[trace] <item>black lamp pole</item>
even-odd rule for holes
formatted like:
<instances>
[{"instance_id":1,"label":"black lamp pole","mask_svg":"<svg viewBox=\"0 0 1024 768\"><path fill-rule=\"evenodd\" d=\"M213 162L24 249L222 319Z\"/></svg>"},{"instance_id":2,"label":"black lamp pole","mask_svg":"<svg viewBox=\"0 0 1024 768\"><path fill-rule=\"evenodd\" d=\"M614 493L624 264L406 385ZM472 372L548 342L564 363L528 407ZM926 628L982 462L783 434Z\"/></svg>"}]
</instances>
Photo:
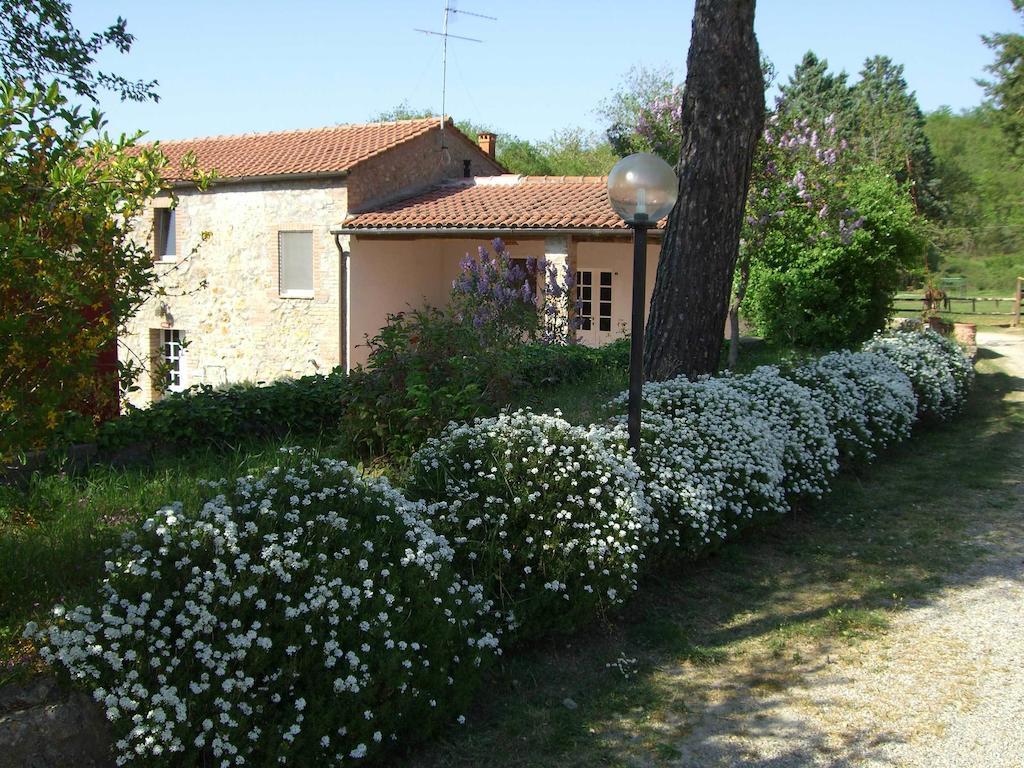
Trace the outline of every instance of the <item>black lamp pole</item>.
<instances>
[{"instance_id":1,"label":"black lamp pole","mask_svg":"<svg viewBox=\"0 0 1024 768\"><path fill-rule=\"evenodd\" d=\"M640 447L641 409L643 376L646 265L647 257L647 230L650 224L647 214L637 212L630 223L633 230L634 248L630 364L628 412L628 444L634 456L638 456Z\"/></svg>"}]
</instances>

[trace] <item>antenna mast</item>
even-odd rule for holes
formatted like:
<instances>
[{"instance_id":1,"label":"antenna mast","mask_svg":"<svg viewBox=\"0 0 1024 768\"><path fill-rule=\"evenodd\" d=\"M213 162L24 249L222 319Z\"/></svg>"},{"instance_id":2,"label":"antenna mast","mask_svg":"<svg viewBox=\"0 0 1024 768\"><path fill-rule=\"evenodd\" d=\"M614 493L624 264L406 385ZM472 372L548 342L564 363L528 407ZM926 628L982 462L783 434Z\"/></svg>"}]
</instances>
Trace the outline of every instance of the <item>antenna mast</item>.
<instances>
[{"instance_id":1,"label":"antenna mast","mask_svg":"<svg viewBox=\"0 0 1024 768\"><path fill-rule=\"evenodd\" d=\"M449 18L451 14L460 14L484 19L497 21L497 18L477 13L459 10L450 6L450 0L446 0L444 9L443 32L437 32L416 28L415 31L430 35L442 36L442 99L440 121L440 126L442 141L442 150L447 149L445 142L446 94L447 66L447 45L450 38L479 43L484 42L480 39L450 34L448 30Z\"/></svg>"}]
</instances>

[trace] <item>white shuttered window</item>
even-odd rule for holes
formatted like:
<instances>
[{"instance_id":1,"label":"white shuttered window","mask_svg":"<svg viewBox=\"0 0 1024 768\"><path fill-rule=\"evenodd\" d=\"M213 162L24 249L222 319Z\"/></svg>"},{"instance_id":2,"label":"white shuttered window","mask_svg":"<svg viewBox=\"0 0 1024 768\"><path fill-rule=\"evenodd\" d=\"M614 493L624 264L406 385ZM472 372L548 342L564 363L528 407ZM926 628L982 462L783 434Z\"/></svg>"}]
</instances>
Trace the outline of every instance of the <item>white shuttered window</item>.
<instances>
[{"instance_id":1,"label":"white shuttered window","mask_svg":"<svg viewBox=\"0 0 1024 768\"><path fill-rule=\"evenodd\" d=\"M279 294L283 297L312 297L314 292L312 239L312 231L281 231L279 235Z\"/></svg>"}]
</instances>

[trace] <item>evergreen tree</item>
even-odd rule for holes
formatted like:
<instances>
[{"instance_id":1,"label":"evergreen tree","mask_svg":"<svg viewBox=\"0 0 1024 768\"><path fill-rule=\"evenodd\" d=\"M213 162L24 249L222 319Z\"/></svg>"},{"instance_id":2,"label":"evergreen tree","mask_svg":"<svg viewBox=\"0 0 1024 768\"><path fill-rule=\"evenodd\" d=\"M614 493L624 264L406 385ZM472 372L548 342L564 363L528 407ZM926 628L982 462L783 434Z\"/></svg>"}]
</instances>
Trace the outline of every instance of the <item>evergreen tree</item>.
<instances>
[{"instance_id":1,"label":"evergreen tree","mask_svg":"<svg viewBox=\"0 0 1024 768\"><path fill-rule=\"evenodd\" d=\"M681 113L681 145L679 168L679 197L666 226L651 302L645 340L645 377L660 380L683 374L691 376L714 372L718 366L743 221L744 206L754 158L765 116L764 79L754 27L755 0L696 0Z\"/></svg>"},{"instance_id":2,"label":"evergreen tree","mask_svg":"<svg viewBox=\"0 0 1024 768\"><path fill-rule=\"evenodd\" d=\"M925 120L914 93L909 90L903 75L903 67L885 56L875 56L866 60L858 81L853 87L852 139L860 153L868 160L879 165L899 182L907 186L917 211L932 219L942 219L946 212L940 192L934 157L925 130Z\"/></svg>"},{"instance_id":3,"label":"evergreen tree","mask_svg":"<svg viewBox=\"0 0 1024 768\"><path fill-rule=\"evenodd\" d=\"M980 81L997 112L997 116L1002 129L1008 139L1012 151L1019 152L1024 148L1024 36L1012 33L1000 33L982 37L985 44L996 52L996 61L986 68L995 78L990 81ZM1024 0L1011 0L1015 10L1024 16Z\"/></svg>"},{"instance_id":4,"label":"evergreen tree","mask_svg":"<svg viewBox=\"0 0 1024 768\"><path fill-rule=\"evenodd\" d=\"M780 86L780 95L776 111L784 122L794 119L806 119L816 124L821 124L831 115L835 115L837 131L843 135L850 121L852 97L846 73L830 74L827 60L818 58L812 51L808 51L789 78L788 83Z\"/></svg>"}]
</instances>

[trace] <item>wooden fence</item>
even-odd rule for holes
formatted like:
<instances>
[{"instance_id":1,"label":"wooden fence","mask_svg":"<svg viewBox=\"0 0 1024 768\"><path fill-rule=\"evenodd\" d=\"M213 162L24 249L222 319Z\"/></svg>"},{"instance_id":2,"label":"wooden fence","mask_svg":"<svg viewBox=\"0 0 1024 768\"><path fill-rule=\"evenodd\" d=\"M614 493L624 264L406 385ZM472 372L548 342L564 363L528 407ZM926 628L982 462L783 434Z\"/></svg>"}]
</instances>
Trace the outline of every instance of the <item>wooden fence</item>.
<instances>
[{"instance_id":1,"label":"wooden fence","mask_svg":"<svg viewBox=\"0 0 1024 768\"><path fill-rule=\"evenodd\" d=\"M997 318L1009 318L1009 324L1018 328L1021 323L1022 290L1024 290L1024 277L1017 277L1015 295L1010 297L976 297L944 295L940 298L931 298L918 294L897 294L894 298L894 309L898 312L922 312L930 309L947 316L981 316Z\"/></svg>"}]
</instances>

